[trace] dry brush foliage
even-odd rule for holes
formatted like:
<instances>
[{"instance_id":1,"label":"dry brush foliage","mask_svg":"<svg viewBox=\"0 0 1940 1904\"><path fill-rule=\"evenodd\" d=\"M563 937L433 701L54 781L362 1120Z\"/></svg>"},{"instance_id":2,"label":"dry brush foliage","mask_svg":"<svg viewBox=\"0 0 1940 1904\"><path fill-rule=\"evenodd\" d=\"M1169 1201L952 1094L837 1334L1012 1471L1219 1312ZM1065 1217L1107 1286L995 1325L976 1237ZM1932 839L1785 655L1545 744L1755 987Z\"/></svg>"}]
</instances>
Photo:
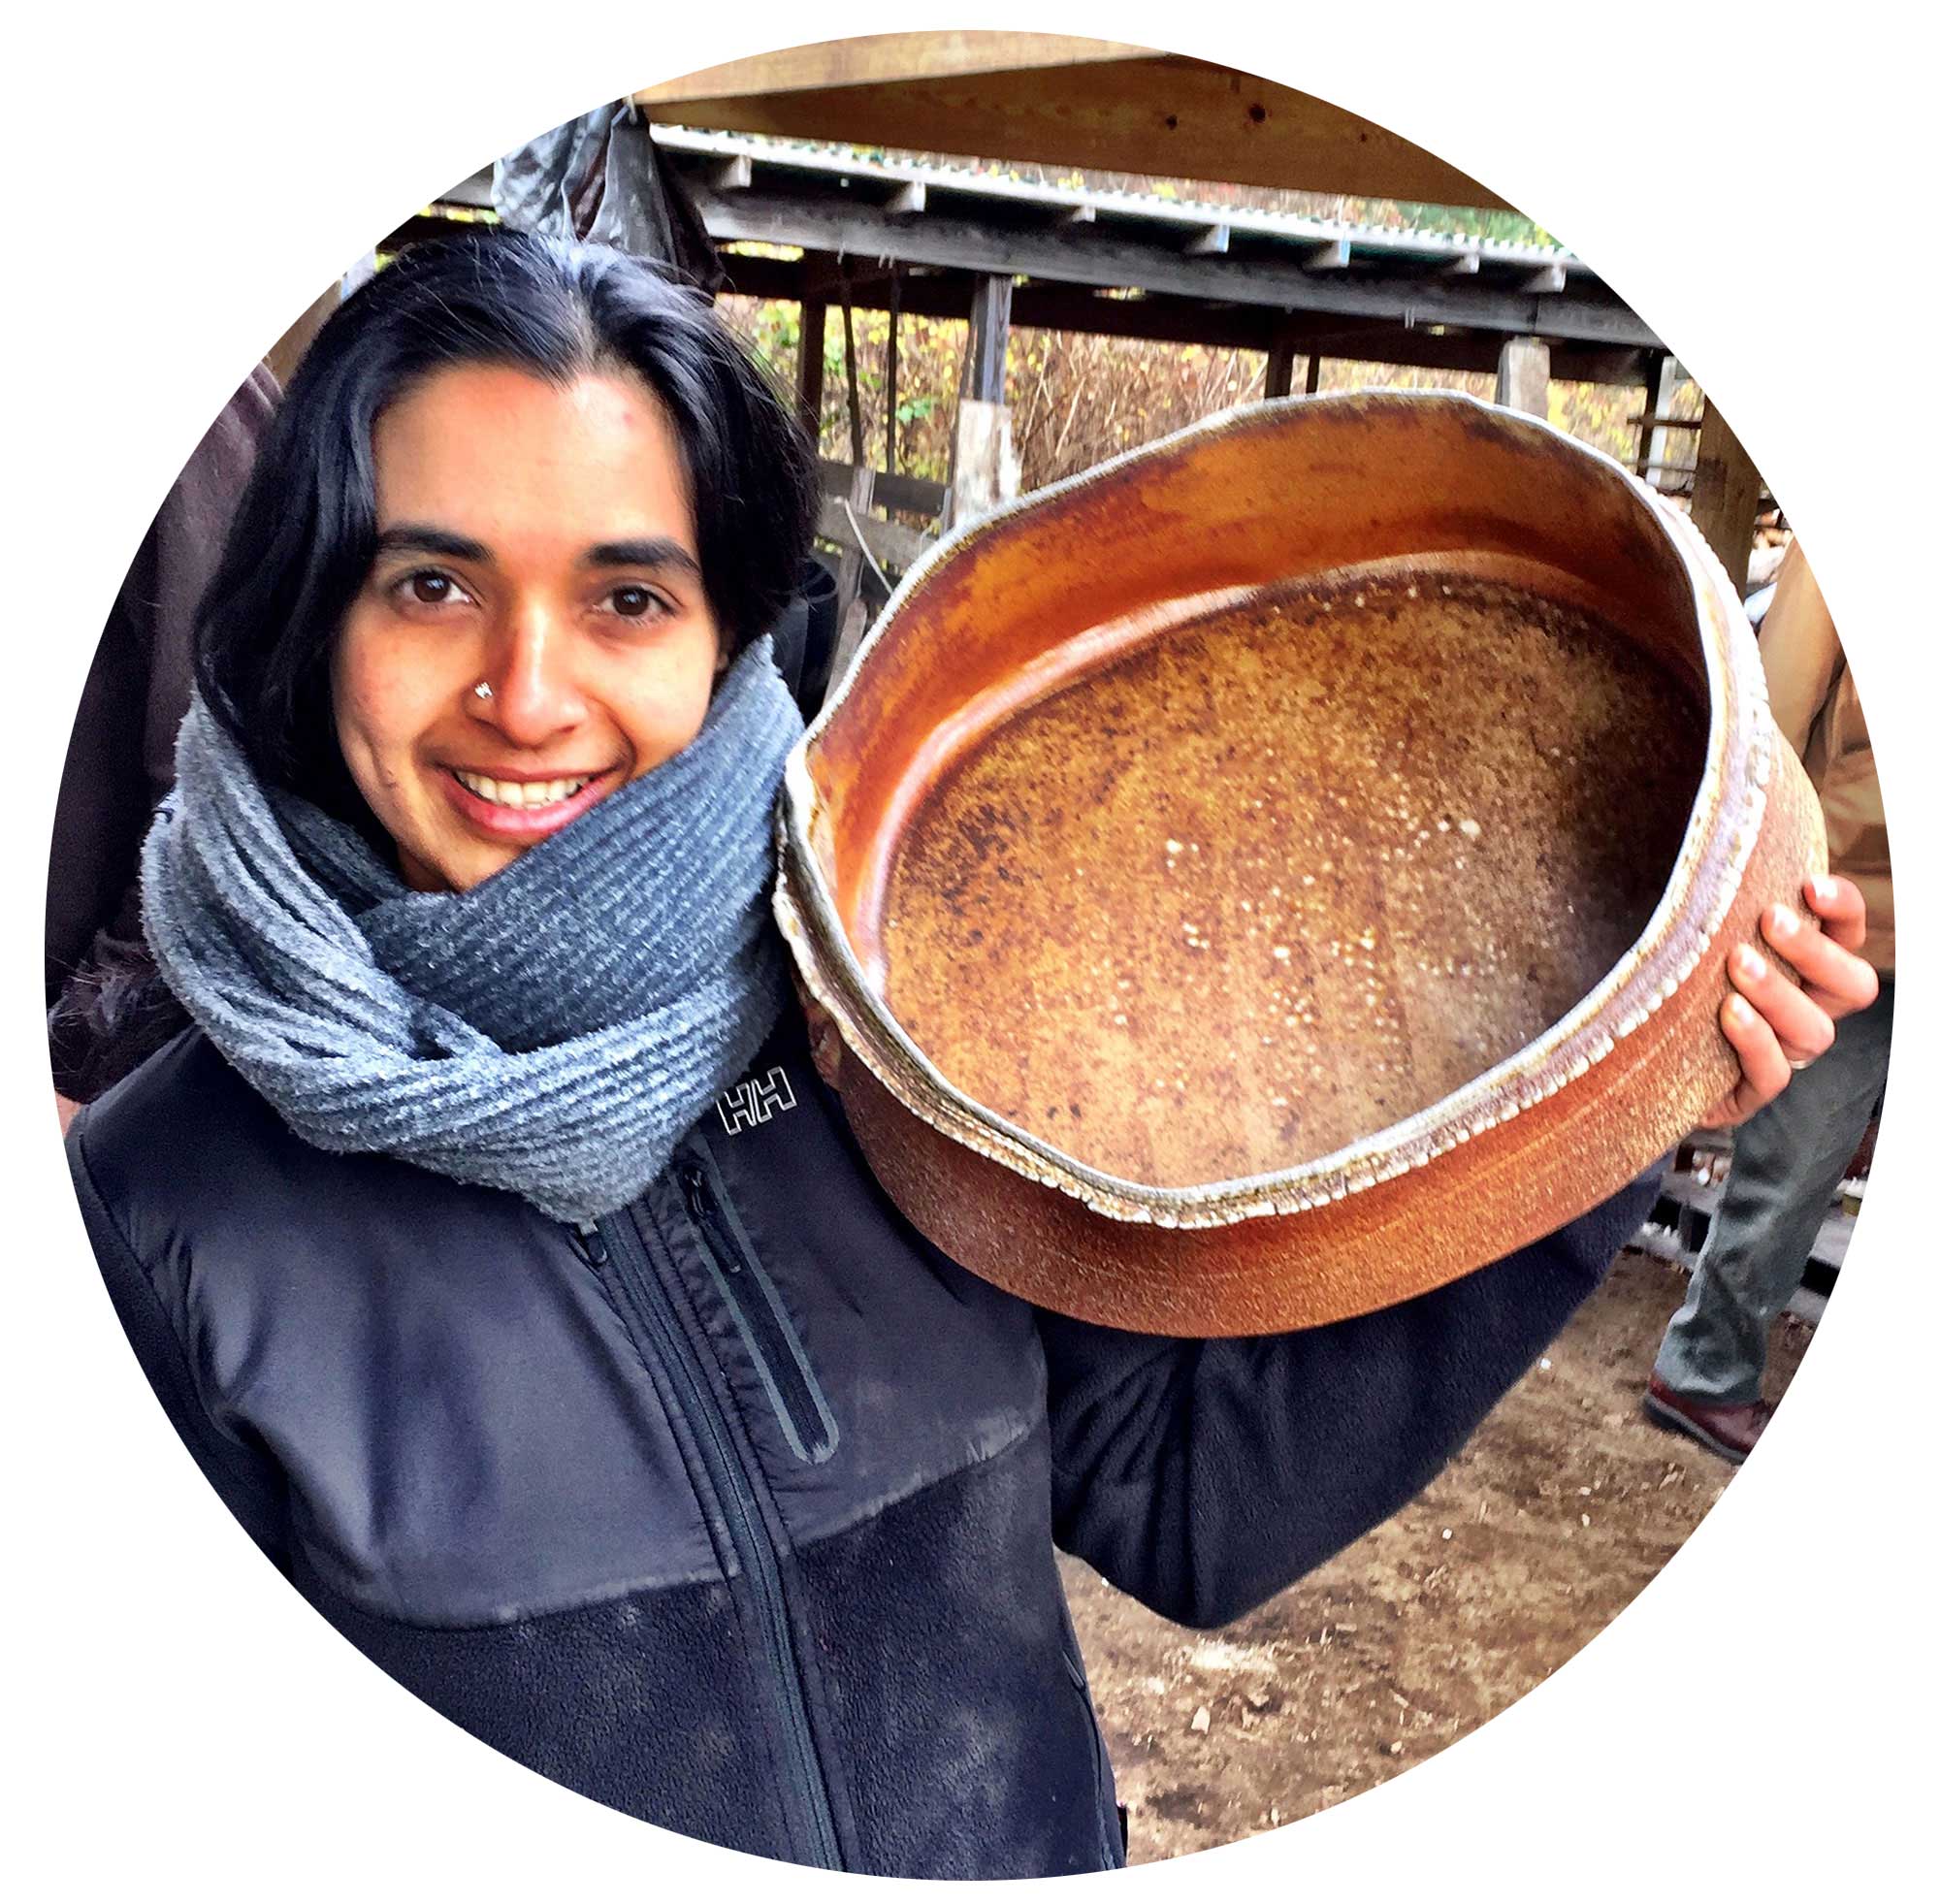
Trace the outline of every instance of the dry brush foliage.
<instances>
[{"instance_id":1,"label":"dry brush foliage","mask_svg":"<svg viewBox=\"0 0 1940 1904\"><path fill-rule=\"evenodd\" d=\"M1039 488L1264 393L1266 356L1256 351L1018 328L1011 333L1006 393L1025 489ZM939 482L948 481L952 431L968 328L961 320L904 316L897 322L896 470ZM1550 386L1549 420L1575 437L1633 466L1644 394L1635 387L1556 381ZM878 469L887 467L889 317L884 311L855 310L854 321L863 460ZM1318 386L1321 392L1371 388L1453 389L1491 400L1496 384L1492 374L1431 370L1324 357ZM781 388L795 388L800 342L797 306L728 297L720 301L724 316L765 356ZM853 461L843 326L832 308L825 330L821 453L838 461ZM1675 414L1695 417L1702 399L1694 385L1679 388ZM1296 359L1293 386L1303 388L1308 365ZM1679 432L1673 454L1696 448Z\"/></svg>"}]
</instances>

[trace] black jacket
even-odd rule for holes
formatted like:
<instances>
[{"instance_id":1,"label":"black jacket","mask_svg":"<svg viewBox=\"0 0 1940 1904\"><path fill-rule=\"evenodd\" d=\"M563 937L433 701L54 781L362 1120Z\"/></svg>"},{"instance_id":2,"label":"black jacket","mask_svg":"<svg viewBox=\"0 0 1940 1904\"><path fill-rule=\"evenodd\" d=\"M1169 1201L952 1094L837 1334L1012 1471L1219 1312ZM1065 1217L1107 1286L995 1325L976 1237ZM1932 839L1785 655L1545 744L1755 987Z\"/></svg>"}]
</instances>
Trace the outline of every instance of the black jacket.
<instances>
[{"instance_id":1,"label":"black jacket","mask_svg":"<svg viewBox=\"0 0 1940 1904\"><path fill-rule=\"evenodd\" d=\"M87 676L62 772L50 849L44 965L55 1089L81 1102L94 1097L182 1027L183 1016L172 997L143 984L151 968L142 935L138 877L141 849L156 806L173 786L175 740L192 690L194 616L279 397L275 378L259 364L206 433L158 511L116 597Z\"/></svg>"},{"instance_id":2,"label":"black jacket","mask_svg":"<svg viewBox=\"0 0 1940 1904\"><path fill-rule=\"evenodd\" d=\"M197 1033L179 1039L76 1121L69 1151L89 1230L119 1314L167 1412L226 1502L303 1592L358 1647L439 1710L525 1764L620 1809L710 1841L774 1856L897 1875L979 1877L1096 1869L1123 1857L1113 1789L1052 1557L1061 1545L1170 1619L1203 1627L1234 1619L1387 1515L1425 1483L1563 1323L1648 1208L1641 1186L1502 1263L1387 1312L1288 1337L1206 1343L1126 1335L1040 1313L962 1272L911 1230L875 1185L790 1016L742 1083L717 1102L644 1197L582 1238L507 1194L464 1186L385 1157L326 1155L297 1140Z\"/></svg>"}]
</instances>

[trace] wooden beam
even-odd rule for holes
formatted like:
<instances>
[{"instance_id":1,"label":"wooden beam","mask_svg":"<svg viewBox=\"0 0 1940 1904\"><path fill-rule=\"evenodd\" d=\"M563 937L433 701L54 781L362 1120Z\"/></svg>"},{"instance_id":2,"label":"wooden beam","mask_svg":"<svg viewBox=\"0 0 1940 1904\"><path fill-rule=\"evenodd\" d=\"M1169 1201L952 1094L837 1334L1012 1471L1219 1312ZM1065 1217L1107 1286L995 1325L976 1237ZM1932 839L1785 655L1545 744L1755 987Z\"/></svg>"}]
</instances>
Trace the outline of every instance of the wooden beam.
<instances>
[{"instance_id":1,"label":"wooden beam","mask_svg":"<svg viewBox=\"0 0 1940 1904\"><path fill-rule=\"evenodd\" d=\"M1346 319L1311 311L1284 312L1167 296L1133 299L1106 297L1081 286L1028 282L1013 289L1012 326L1271 352L1277 327L1283 326L1297 354L1316 347L1329 356L1440 370L1494 373L1499 368L1499 338L1486 333L1435 335L1427 327L1381 319ZM1551 375L1555 379L1634 387L1644 380L1645 356L1633 348L1551 342ZM729 253L725 256L730 293L786 302L801 299L804 268L821 260L792 261ZM969 313L973 279L967 273L905 274L896 281L902 309L915 317L965 319ZM891 278L872 283L857 280L852 289L857 308L887 309Z\"/></svg>"},{"instance_id":2,"label":"wooden beam","mask_svg":"<svg viewBox=\"0 0 1940 1904\"><path fill-rule=\"evenodd\" d=\"M855 297L868 285L886 283L897 269L894 259L886 257L869 258L840 254L805 252L803 262L804 273L800 294L837 304L845 297Z\"/></svg>"},{"instance_id":3,"label":"wooden beam","mask_svg":"<svg viewBox=\"0 0 1940 1904\"><path fill-rule=\"evenodd\" d=\"M1440 274L1448 276L1476 275L1480 271L1480 254L1478 248L1471 248L1463 251L1440 267Z\"/></svg>"},{"instance_id":4,"label":"wooden beam","mask_svg":"<svg viewBox=\"0 0 1940 1904\"><path fill-rule=\"evenodd\" d=\"M1730 427L1706 397L1693 489L1692 520L1720 560L1734 591L1742 595L1749 566L1752 536L1762 490L1761 477Z\"/></svg>"},{"instance_id":5,"label":"wooden beam","mask_svg":"<svg viewBox=\"0 0 1940 1904\"><path fill-rule=\"evenodd\" d=\"M1307 273L1289 245L1285 264L1269 257L1187 257L1173 247L1099 232L1096 227L1009 229L939 212L917 221L894 221L876 207L782 198L761 192L716 195L696 180L692 193L716 243L758 242L847 256L894 258L902 262L1113 288L1133 288L1239 304L1330 311L1345 316L1381 318L1649 348L1663 346L1647 325L1624 305L1557 298L1540 304L1529 295L1434 275L1352 280L1341 273Z\"/></svg>"},{"instance_id":6,"label":"wooden beam","mask_svg":"<svg viewBox=\"0 0 1940 1904\"><path fill-rule=\"evenodd\" d=\"M1302 269L1310 273L1344 270L1348 265L1351 255L1351 244L1349 240L1341 239L1318 245L1301 260Z\"/></svg>"},{"instance_id":7,"label":"wooden beam","mask_svg":"<svg viewBox=\"0 0 1940 1904\"><path fill-rule=\"evenodd\" d=\"M725 192L747 190L753 184L753 162L747 155L735 155L716 162L710 169L709 179L714 190Z\"/></svg>"},{"instance_id":8,"label":"wooden beam","mask_svg":"<svg viewBox=\"0 0 1940 1904\"><path fill-rule=\"evenodd\" d=\"M1550 264L1529 273L1521 281L1520 289L1527 295L1543 296L1560 294L1565 290L1567 282L1567 269L1559 264Z\"/></svg>"},{"instance_id":9,"label":"wooden beam","mask_svg":"<svg viewBox=\"0 0 1940 1904\"><path fill-rule=\"evenodd\" d=\"M1137 300L1102 297L1087 286L1042 282L1019 285L1014 293L1013 326L1270 352L1277 313L1264 307L1161 293ZM867 270L864 260L808 253L800 261L752 256L729 251L724 255L730 294L791 302L825 297L840 286L846 269L857 308L887 309L890 282L899 283L904 308L914 316L965 318L969 312L971 274L942 267ZM1302 309L1289 318L1301 341L1317 338L1328 356L1438 370L1491 372L1499 369L1499 339L1485 331L1436 334L1426 325L1377 317L1339 317L1322 310ZM1633 387L1644 384L1650 352L1629 344L1581 342L1551 337L1551 374L1553 379ZM450 236L461 226L436 215L418 215L390 233L377 249L391 255L408 244Z\"/></svg>"},{"instance_id":10,"label":"wooden beam","mask_svg":"<svg viewBox=\"0 0 1940 1904\"><path fill-rule=\"evenodd\" d=\"M948 496L948 485L924 479L880 471L874 473L872 506L934 517L942 512ZM851 495L856 466L824 458L817 463L821 492L825 498Z\"/></svg>"},{"instance_id":11,"label":"wooden beam","mask_svg":"<svg viewBox=\"0 0 1940 1904\"><path fill-rule=\"evenodd\" d=\"M728 62L642 89L632 96L642 108L685 105L728 94L775 95L838 86L906 82L918 75L931 78L1021 71L1037 67L1068 68L1145 54L1146 49L1132 45L1063 36L989 31L894 33L826 41Z\"/></svg>"},{"instance_id":12,"label":"wooden beam","mask_svg":"<svg viewBox=\"0 0 1940 1904\"><path fill-rule=\"evenodd\" d=\"M1045 66L1045 44L1022 35L1006 68L974 63L1006 56L989 45L956 61L923 43L954 37L922 35L902 51L881 48L846 81L826 48L800 48L770 60L822 55L818 69L747 61L634 94L651 114L682 123L820 141L1034 161L1045 164L1430 203L1505 209L1504 200L1423 148L1330 103L1226 66L1162 53L1097 57L1097 42L1082 55Z\"/></svg>"},{"instance_id":13,"label":"wooden beam","mask_svg":"<svg viewBox=\"0 0 1940 1904\"><path fill-rule=\"evenodd\" d=\"M1305 393L1310 397L1318 392L1321 375L1323 359L1316 351L1309 354L1305 383Z\"/></svg>"},{"instance_id":14,"label":"wooden beam","mask_svg":"<svg viewBox=\"0 0 1940 1904\"><path fill-rule=\"evenodd\" d=\"M1586 382L1613 386L1636 386L1643 380L1645 353L1635 349L1602 349L1591 346L1580 346L1551 341L1551 373L1554 380Z\"/></svg>"},{"instance_id":15,"label":"wooden beam","mask_svg":"<svg viewBox=\"0 0 1940 1904\"><path fill-rule=\"evenodd\" d=\"M857 514L870 553L884 569L896 573L910 566L933 538L922 532L872 515L864 518ZM824 494L819 504L816 534L846 549L856 547L856 537L842 505L849 493L846 486L840 495Z\"/></svg>"}]
</instances>

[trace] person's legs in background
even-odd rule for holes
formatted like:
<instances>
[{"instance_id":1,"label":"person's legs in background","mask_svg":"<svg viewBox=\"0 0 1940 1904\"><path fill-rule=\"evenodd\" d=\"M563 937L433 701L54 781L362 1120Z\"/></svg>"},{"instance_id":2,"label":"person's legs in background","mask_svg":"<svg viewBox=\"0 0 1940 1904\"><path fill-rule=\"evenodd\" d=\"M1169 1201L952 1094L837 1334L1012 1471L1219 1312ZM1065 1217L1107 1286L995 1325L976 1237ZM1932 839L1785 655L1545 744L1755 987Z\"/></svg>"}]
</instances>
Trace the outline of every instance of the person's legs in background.
<instances>
[{"instance_id":1,"label":"person's legs in background","mask_svg":"<svg viewBox=\"0 0 1940 1904\"><path fill-rule=\"evenodd\" d=\"M1841 1021L1832 1049L1797 1075L1786 1091L1738 1130L1721 1203L1684 1305L1668 1324L1644 1404L1655 1419L1694 1435L1729 1459L1743 1459L1768 1412L1759 1399L1769 1328L1801 1282L1815 1239L1847 1164L1859 1145L1885 1082L1892 1015L1892 982L1885 978L1875 1005Z\"/></svg>"}]
</instances>

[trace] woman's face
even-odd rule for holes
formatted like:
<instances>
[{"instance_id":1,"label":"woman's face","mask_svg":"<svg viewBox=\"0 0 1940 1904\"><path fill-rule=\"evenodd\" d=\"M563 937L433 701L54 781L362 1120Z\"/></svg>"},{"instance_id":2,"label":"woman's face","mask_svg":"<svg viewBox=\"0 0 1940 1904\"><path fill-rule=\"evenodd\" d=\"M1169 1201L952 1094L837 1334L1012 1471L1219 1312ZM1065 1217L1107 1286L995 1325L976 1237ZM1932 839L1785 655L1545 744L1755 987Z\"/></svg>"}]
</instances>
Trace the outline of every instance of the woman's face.
<instances>
[{"instance_id":1,"label":"woman's face","mask_svg":"<svg viewBox=\"0 0 1940 1904\"><path fill-rule=\"evenodd\" d=\"M401 877L417 890L465 890L689 744L701 728L721 656L720 637L702 587L694 518L676 437L662 405L643 383L625 373L587 375L563 388L509 367L467 366L435 373L382 413L373 433L378 547L372 570L350 608L333 654L333 710L339 745L353 780L397 848Z\"/></svg>"}]
</instances>

